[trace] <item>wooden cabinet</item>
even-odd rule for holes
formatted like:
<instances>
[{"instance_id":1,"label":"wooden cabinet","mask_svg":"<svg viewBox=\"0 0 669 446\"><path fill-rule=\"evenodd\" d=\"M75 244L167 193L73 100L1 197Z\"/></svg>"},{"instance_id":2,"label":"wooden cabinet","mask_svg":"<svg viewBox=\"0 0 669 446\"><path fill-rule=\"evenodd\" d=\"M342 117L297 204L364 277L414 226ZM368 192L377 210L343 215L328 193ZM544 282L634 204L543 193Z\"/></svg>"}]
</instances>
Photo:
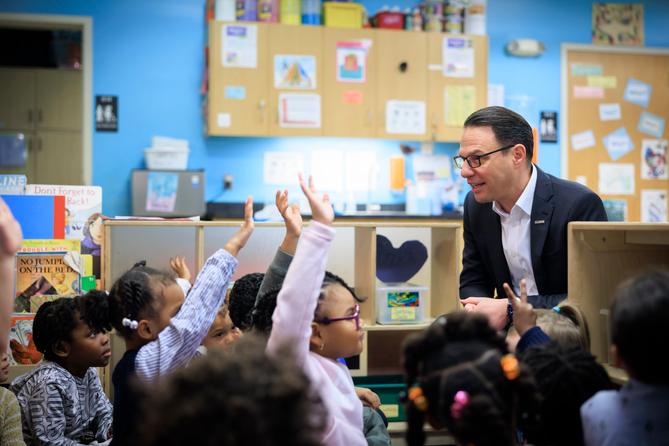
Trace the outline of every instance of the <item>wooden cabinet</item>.
<instances>
[{"instance_id":1,"label":"wooden cabinet","mask_svg":"<svg viewBox=\"0 0 669 446\"><path fill-rule=\"evenodd\" d=\"M0 129L4 130L9 129L21 129L28 130L33 128L36 117L35 104L35 76L33 70L13 69L0 69Z\"/></svg>"},{"instance_id":2,"label":"wooden cabinet","mask_svg":"<svg viewBox=\"0 0 669 446\"><path fill-rule=\"evenodd\" d=\"M36 84L35 102L36 106L36 125L38 129L81 130L82 122L82 107L83 95L81 71L69 70L36 70L35 74Z\"/></svg>"},{"instance_id":3,"label":"wooden cabinet","mask_svg":"<svg viewBox=\"0 0 669 446\"><path fill-rule=\"evenodd\" d=\"M376 46L374 40L375 34L372 30L335 28L324 28L323 53L323 74L324 82L323 115L323 134L328 136L349 137L374 137L376 129L375 122L378 117L376 113L376 85L374 84L377 74ZM346 57L347 52L352 59L352 63L357 64L360 75L365 79L359 80L356 73L348 79L341 73L342 58ZM365 58L363 63L358 62L360 57Z\"/></svg>"}]
</instances>

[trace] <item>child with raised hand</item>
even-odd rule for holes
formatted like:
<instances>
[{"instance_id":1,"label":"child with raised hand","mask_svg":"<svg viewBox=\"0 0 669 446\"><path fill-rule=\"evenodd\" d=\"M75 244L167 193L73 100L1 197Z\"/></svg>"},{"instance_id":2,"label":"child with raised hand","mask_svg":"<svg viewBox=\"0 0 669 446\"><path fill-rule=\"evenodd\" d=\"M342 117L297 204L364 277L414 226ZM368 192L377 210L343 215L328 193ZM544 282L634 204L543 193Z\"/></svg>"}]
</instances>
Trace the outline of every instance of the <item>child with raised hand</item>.
<instances>
[{"instance_id":1,"label":"child with raised hand","mask_svg":"<svg viewBox=\"0 0 669 446\"><path fill-rule=\"evenodd\" d=\"M346 366L338 362L336 358L353 356L361 353L364 334L360 325L359 306L350 290L338 283L331 283L324 287L323 282L328 250L334 237L334 229L330 226L334 219L334 213L327 194L320 199L316 194L310 177L308 188L300 175L300 185L309 202L312 213L312 222L302 233L293 259L278 297L267 347L269 354L278 355L281 344L292 343L298 365L303 369L322 399L328 413L327 424L319 441L325 445L366 445L363 429L362 405L355 392L351 376Z\"/></svg>"},{"instance_id":2,"label":"child with raised hand","mask_svg":"<svg viewBox=\"0 0 669 446\"><path fill-rule=\"evenodd\" d=\"M0 198L0 346L7 346L9 341L8 339L11 323L11 316L14 306L14 256L21 246L22 240L22 235L21 228L6 203Z\"/></svg>"},{"instance_id":3,"label":"child with raised hand","mask_svg":"<svg viewBox=\"0 0 669 446\"><path fill-rule=\"evenodd\" d=\"M581 407L581 416L583 424L585 442L588 446L611 445L669 445L669 361L664 349L669 343L669 332L666 325L669 320L669 270L656 270L638 275L621 284L614 297L610 314L610 330L614 365L625 369L631 378L617 391L612 390L599 392Z\"/></svg>"},{"instance_id":4,"label":"child with raised hand","mask_svg":"<svg viewBox=\"0 0 669 446\"><path fill-rule=\"evenodd\" d=\"M20 407L16 397L11 391L4 387L0 387L0 445L7 446L26 446L23 439ZM0 383L4 383L7 379L9 374L9 364L7 352L0 354Z\"/></svg>"},{"instance_id":5,"label":"child with raised hand","mask_svg":"<svg viewBox=\"0 0 669 446\"><path fill-rule=\"evenodd\" d=\"M44 356L42 363L34 370L16 378L10 386L20 404L22 416L23 435L28 444L73 446L84 444L106 444L111 435L112 407L103 391L95 367L106 367L111 356L111 347L106 331L111 329L110 324L98 315L96 301L105 300L105 292L91 291L85 295L72 298L62 298L42 304L36 314L33 325L33 334L36 347Z\"/></svg>"},{"instance_id":6,"label":"child with raised hand","mask_svg":"<svg viewBox=\"0 0 669 446\"><path fill-rule=\"evenodd\" d=\"M191 280L192 275L188 267L184 256L176 256L171 258L170 259L170 266L176 275L176 282L182 289L184 296L187 295L192 285Z\"/></svg>"},{"instance_id":7,"label":"child with raised hand","mask_svg":"<svg viewBox=\"0 0 669 446\"><path fill-rule=\"evenodd\" d=\"M253 230L252 201L250 197L246 201L244 222L239 230L226 244L209 258L198 275L192 288L184 301L184 293L171 275L143 266L129 270L114 283L106 301L108 319L117 331L124 339L127 350L115 368L112 377L114 388L114 405L113 444L133 444L132 432L136 418L138 393L132 388L132 381L136 378L143 382L149 382L186 364L191 360L210 327L225 297L228 282L237 266L236 254L245 246Z\"/></svg>"}]
</instances>

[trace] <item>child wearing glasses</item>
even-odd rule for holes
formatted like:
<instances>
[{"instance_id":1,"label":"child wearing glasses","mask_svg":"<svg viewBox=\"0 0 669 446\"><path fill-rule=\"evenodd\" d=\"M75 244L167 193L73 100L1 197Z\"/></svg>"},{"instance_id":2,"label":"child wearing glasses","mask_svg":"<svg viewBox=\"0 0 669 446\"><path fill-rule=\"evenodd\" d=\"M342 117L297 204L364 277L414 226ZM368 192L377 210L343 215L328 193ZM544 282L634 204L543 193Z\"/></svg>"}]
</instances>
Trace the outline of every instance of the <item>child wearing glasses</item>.
<instances>
[{"instance_id":1,"label":"child wearing glasses","mask_svg":"<svg viewBox=\"0 0 669 446\"><path fill-rule=\"evenodd\" d=\"M363 429L362 405L356 394L351 376L346 366L338 362L337 358L354 356L361 353L364 333L360 324L358 299L342 279L331 277L324 279L328 251L335 232L331 225L334 219L334 213L327 193L320 199L316 194L310 177L308 188L301 176L300 185L309 202L312 213L312 221L308 228L302 231L295 255L278 296L267 348L269 354L278 355L283 344L292 343L297 362L312 382L313 388L317 389L327 411L326 425L321 434L320 443L326 445L366 445Z\"/></svg>"}]
</instances>

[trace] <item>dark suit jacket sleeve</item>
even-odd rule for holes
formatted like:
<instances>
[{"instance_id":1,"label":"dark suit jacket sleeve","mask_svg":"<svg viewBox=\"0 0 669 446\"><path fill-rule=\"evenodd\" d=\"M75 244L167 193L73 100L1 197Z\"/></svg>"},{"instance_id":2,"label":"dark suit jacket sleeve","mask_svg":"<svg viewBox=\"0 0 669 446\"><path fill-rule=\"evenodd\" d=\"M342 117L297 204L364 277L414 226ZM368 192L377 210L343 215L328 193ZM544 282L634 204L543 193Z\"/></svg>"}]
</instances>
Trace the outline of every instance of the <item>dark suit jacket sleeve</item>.
<instances>
[{"instance_id":1,"label":"dark suit jacket sleeve","mask_svg":"<svg viewBox=\"0 0 669 446\"><path fill-rule=\"evenodd\" d=\"M569 215L568 222L575 221L609 221L601 199L598 195L591 191L588 193L582 195L572 208Z\"/></svg>"},{"instance_id":2,"label":"dark suit jacket sleeve","mask_svg":"<svg viewBox=\"0 0 669 446\"><path fill-rule=\"evenodd\" d=\"M463 266L460 278L460 286L459 290L460 298L475 297L492 297L494 294L494 283L490 282L488 275L473 233L474 230L472 222L476 219L472 215L472 203L473 197L470 192L466 198L465 202L463 220L464 238L463 261Z\"/></svg>"}]
</instances>

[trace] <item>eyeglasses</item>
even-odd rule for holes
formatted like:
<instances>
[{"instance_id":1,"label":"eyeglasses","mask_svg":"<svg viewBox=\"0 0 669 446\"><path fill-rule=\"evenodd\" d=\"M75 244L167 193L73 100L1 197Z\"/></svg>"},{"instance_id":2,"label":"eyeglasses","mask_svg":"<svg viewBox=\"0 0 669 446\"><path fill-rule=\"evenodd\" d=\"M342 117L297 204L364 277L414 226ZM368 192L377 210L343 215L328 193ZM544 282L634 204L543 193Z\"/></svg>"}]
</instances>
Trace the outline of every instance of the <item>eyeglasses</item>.
<instances>
[{"instance_id":1,"label":"eyeglasses","mask_svg":"<svg viewBox=\"0 0 669 446\"><path fill-rule=\"evenodd\" d=\"M515 146L515 143L480 155L471 155L465 158L458 156L453 157L454 165L460 170L463 166L466 160L468 164L471 168L477 168L481 166L481 159L495 153L500 151L507 150Z\"/></svg>"},{"instance_id":2,"label":"eyeglasses","mask_svg":"<svg viewBox=\"0 0 669 446\"><path fill-rule=\"evenodd\" d=\"M335 322L345 320L355 320L356 326L356 330L360 330L360 307L357 303L354 308L354 314L347 316L331 318L325 317L321 319L313 320L318 323L327 324L325 325Z\"/></svg>"}]
</instances>

